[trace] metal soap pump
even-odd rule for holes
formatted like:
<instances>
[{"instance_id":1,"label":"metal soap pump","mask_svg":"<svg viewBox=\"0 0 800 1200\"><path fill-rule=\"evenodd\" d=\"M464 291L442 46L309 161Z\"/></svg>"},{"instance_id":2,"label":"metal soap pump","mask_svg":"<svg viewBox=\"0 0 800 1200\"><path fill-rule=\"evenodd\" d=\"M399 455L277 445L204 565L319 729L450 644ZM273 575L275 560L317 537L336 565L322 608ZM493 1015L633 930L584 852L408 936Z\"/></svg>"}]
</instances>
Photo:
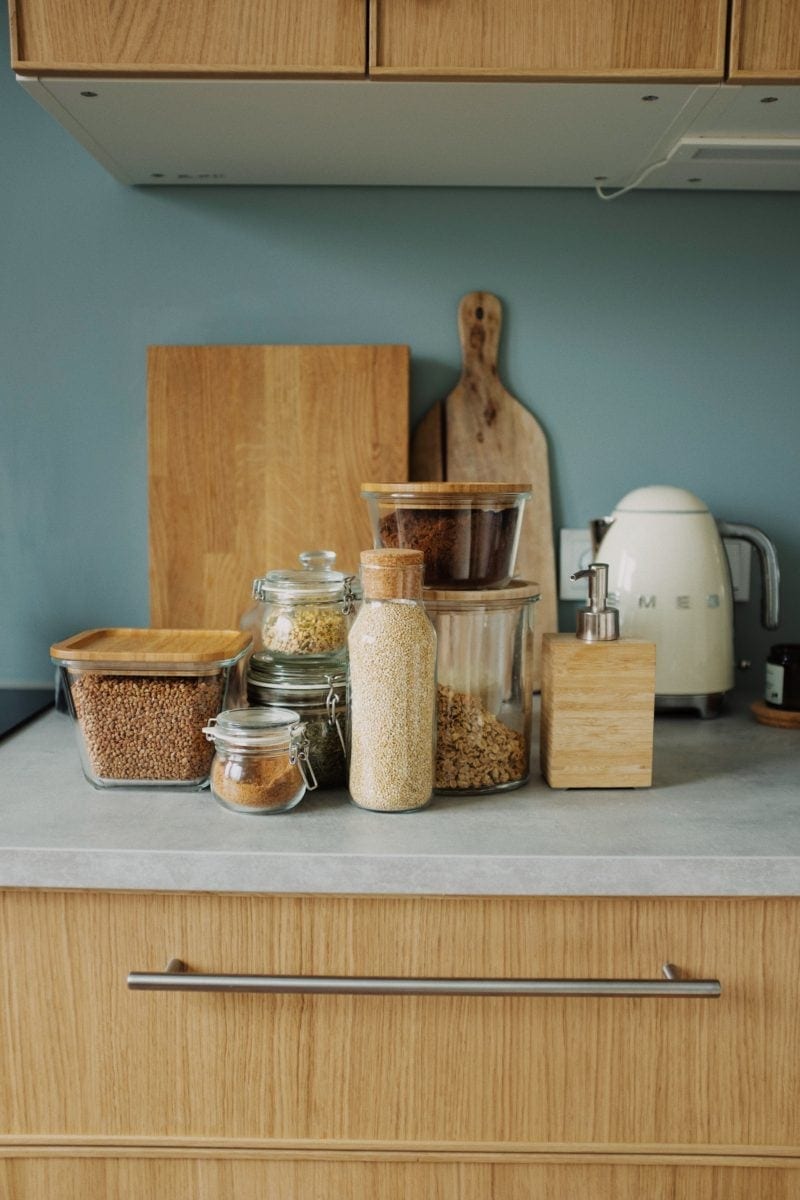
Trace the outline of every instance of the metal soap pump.
<instances>
[{"instance_id":1,"label":"metal soap pump","mask_svg":"<svg viewBox=\"0 0 800 1200\"><path fill-rule=\"evenodd\" d=\"M540 759L542 774L552 788L576 788L647 787L651 785L655 691L655 643L619 636L619 612L607 605L608 565L594 562L571 577L589 579L589 604L578 611L576 635L545 633L542 642L542 669Z\"/></svg>"},{"instance_id":2,"label":"metal soap pump","mask_svg":"<svg viewBox=\"0 0 800 1200\"><path fill-rule=\"evenodd\" d=\"M588 568L578 571L569 577L573 582L580 578L588 578L589 598L588 607L578 610L576 637L587 642L597 642L614 641L619 638L619 611L607 606L608 565L603 563L591 563Z\"/></svg>"}]
</instances>

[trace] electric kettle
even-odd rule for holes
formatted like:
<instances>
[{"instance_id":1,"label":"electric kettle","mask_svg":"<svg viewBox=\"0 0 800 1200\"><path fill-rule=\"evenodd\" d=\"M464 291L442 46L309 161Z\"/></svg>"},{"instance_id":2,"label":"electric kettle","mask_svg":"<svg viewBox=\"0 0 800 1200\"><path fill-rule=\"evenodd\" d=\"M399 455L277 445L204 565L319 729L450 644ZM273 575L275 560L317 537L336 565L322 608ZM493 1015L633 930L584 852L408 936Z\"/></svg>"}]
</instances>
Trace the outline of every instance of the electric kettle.
<instances>
[{"instance_id":1,"label":"electric kettle","mask_svg":"<svg viewBox=\"0 0 800 1200\"><path fill-rule=\"evenodd\" d=\"M595 556L609 565L608 599L620 613L620 632L624 635L648 640L656 643L656 709L693 708L706 718L719 715L725 693L734 686L733 593L730 570L721 537L745 539L755 547L761 564L762 588L761 620L764 627L773 630L778 624L779 568L774 544L763 532L751 526L716 521L704 503L689 491L669 486L648 486L629 492L618 504L612 516L590 522Z\"/></svg>"}]
</instances>

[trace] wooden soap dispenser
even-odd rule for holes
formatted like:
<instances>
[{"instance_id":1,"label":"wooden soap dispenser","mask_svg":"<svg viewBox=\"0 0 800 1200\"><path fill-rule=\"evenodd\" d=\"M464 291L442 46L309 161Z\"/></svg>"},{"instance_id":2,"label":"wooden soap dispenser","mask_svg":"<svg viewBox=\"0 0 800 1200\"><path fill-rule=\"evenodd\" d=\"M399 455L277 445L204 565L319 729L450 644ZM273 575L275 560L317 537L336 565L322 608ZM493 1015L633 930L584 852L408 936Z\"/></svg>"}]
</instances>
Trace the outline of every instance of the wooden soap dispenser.
<instances>
[{"instance_id":1,"label":"wooden soap dispenser","mask_svg":"<svg viewBox=\"0 0 800 1200\"><path fill-rule=\"evenodd\" d=\"M551 788L600 788L649 787L652 782L656 647L652 642L619 636L619 613L607 605L608 565L594 562L570 578L589 578L589 604L578 612L576 635L545 633L542 644L542 668L540 758L542 774Z\"/></svg>"}]
</instances>

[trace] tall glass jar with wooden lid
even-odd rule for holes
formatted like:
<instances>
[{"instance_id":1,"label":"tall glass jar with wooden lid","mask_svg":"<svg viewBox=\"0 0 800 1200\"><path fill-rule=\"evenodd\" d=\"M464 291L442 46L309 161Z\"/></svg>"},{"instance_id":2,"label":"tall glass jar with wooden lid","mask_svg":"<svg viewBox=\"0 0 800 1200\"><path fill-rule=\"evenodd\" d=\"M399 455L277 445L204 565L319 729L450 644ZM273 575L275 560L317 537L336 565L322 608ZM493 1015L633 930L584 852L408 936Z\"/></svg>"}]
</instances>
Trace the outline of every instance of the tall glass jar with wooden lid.
<instances>
[{"instance_id":1,"label":"tall glass jar with wooden lid","mask_svg":"<svg viewBox=\"0 0 800 1200\"><path fill-rule=\"evenodd\" d=\"M391 813L423 808L430 800L434 786L436 689L436 633L422 603L424 557L420 550L382 549L361 552L362 606L349 634L349 703L350 715L349 792L358 807Z\"/></svg>"}]
</instances>

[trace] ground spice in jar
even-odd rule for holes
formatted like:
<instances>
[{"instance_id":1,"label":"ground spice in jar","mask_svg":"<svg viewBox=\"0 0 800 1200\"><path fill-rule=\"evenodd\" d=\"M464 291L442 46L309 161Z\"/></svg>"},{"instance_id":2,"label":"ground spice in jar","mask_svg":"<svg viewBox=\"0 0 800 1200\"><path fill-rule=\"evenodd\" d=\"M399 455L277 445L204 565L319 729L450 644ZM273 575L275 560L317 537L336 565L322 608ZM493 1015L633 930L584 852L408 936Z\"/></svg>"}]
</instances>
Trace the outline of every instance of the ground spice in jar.
<instances>
[{"instance_id":1,"label":"ground spice in jar","mask_svg":"<svg viewBox=\"0 0 800 1200\"><path fill-rule=\"evenodd\" d=\"M425 561L424 581L426 586L444 588L467 584L473 589L501 585L509 580L511 569L511 557L519 515L516 508L462 510L458 509L399 508L381 519L379 530L381 543L388 547L406 546L422 550Z\"/></svg>"},{"instance_id":2,"label":"ground spice in jar","mask_svg":"<svg viewBox=\"0 0 800 1200\"><path fill-rule=\"evenodd\" d=\"M293 801L304 789L305 785L298 764L291 762L289 752L267 755L249 755L241 754L228 757L218 750L211 769L211 789L220 800L235 807L262 811L281 811L291 806Z\"/></svg>"},{"instance_id":3,"label":"ground spice in jar","mask_svg":"<svg viewBox=\"0 0 800 1200\"><path fill-rule=\"evenodd\" d=\"M479 791L496 788L513 781L520 782L527 778L529 770L527 749L523 736L506 725L482 704L479 697L440 684L437 689L437 742L435 787L442 790Z\"/></svg>"}]
</instances>

